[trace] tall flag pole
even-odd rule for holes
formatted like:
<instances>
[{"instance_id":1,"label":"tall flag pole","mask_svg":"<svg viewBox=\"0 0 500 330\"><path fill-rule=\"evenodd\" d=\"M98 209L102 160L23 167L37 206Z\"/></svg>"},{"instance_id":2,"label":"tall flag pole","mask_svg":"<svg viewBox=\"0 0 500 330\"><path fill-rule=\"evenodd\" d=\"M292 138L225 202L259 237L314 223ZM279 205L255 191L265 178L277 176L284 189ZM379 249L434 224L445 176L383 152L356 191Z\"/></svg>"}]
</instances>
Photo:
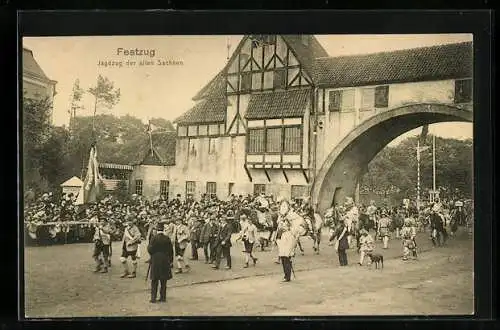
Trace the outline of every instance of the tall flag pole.
<instances>
[{"instance_id":1,"label":"tall flag pole","mask_svg":"<svg viewBox=\"0 0 500 330\"><path fill-rule=\"evenodd\" d=\"M150 144L151 155L153 158L154 154L153 150L152 135L152 127L151 120L148 120L148 126L147 131L149 136Z\"/></svg>"}]
</instances>

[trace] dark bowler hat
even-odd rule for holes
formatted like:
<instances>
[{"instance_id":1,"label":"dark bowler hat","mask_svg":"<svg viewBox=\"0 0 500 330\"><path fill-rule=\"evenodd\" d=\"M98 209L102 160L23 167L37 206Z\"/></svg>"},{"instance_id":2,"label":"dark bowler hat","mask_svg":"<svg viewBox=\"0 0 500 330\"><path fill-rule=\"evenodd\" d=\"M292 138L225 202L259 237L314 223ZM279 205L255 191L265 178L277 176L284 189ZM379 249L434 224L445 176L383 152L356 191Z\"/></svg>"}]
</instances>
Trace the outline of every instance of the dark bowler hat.
<instances>
[{"instance_id":1,"label":"dark bowler hat","mask_svg":"<svg viewBox=\"0 0 500 330\"><path fill-rule=\"evenodd\" d=\"M156 226L156 230L159 231L163 231L164 229L164 224L160 222L160 224L159 222Z\"/></svg>"}]
</instances>

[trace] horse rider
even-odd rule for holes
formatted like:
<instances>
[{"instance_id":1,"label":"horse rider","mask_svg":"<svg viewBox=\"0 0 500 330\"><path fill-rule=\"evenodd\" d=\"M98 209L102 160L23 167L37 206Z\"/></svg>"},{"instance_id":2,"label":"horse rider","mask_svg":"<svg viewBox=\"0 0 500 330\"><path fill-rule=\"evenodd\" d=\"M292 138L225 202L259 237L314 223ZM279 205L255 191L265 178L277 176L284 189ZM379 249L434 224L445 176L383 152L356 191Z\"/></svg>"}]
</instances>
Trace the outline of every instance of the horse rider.
<instances>
[{"instance_id":1,"label":"horse rider","mask_svg":"<svg viewBox=\"0 0 500 330\"><path fill-rule=\"evenodd\" d=\"M125 221L125 227L122 242L122 254L120 258L121 264L122 262L123 272L120 278L135 278L137 269L138 247L141 241L141 234L136 224L136 218L132 215L128 215ZM132 271L129 271L128 262L129 257L131 259Z\"/></svg>"}]
</instances>

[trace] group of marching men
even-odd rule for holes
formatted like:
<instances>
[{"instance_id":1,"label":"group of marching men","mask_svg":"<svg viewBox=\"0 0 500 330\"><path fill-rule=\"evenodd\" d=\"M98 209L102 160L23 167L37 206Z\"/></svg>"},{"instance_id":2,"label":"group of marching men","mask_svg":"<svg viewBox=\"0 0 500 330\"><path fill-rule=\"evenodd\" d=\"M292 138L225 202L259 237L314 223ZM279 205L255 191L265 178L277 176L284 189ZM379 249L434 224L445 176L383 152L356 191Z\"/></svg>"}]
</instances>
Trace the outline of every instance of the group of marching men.
<instances>
[{"instance_id":1,"label":"group of marching men","mask_svg":"<svg viewBox=\"0 0 500 330\"><path fill-rule=\"evenodd\" d=\"M234 213L230 211L224 215L213 213L208 218L194 217L187 219L180 214L167 219L164 215L150 224L146 239L150 256L148 273L152 282L151 302L156 302L157 289L160 283L160 301L165 301L166 281L172 278L175 256L176 266L175 273L180 274L191 269L184 256L187 245L191 242L192 260L198 260L198 249L203 248L206 264L212 264L212 269L219 269L222 257L226 259L226 269L231 269L231 239L233 228ZM391 228L394 219L403 218L401 226L396 226L396 236L401 238L403 243L403 260L408 260L409 256L417 257L415 237L417 232L415 214L411 214L403 209L390 217L386 209L378 210L373 202L362 214L367 216L362 217L352 198L348 197L343 205L335 210L337 215L334 221L326 222L331 228L330 245L334 242L341 266L347 266L347 257L346 250L351 247L355 238L360 257L359 264L362 265L366 255L374 250L374 239L369 233L370 228L376 228L376 236L383 241L383 248L387 250ZM271 240L278 248L279 263L283 266L284 282L289 282L293 273L292 260L297 246L309 228L302 217L313 209L306 202L300 210L294 207L285 199L279 200L277 205L271 206L262 199L260 206L271 209L275 214ZM130 214L125 220L120 261L123 269L121 278L135 278L137 274L137 264L141 254L139 250L142 236L137 226L137 218ZM111 248L110 225L105 219L101 219L96 227L94 238L95 246L93 257L96 263L95 271L106 273L111 265ZM236 240L242 240L244 247L244 267L248 268L250 263L256 265L257 259L252 253L254 245L258 240L257 222L242 213L238 217L240 230ZM430 222L433 243L437 245L446 240L447 234L439 203L431 209ZM324 217L329 217L330 209Z\"/></svg>"}]
</instances>

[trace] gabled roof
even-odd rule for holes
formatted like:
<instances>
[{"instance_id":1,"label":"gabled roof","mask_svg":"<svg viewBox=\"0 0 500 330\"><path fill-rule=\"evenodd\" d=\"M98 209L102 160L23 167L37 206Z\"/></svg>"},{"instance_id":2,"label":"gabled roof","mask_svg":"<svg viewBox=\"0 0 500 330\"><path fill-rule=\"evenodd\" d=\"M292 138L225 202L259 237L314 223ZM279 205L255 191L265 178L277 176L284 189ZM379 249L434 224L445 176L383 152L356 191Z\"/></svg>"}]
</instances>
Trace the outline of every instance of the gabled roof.
<instances>
[{"instance_id":1,"label":"gabled roof","mask_svg":"<svg viewBox=\"0 0 500 330\"><path fill-rule=\"evenodd\" d=\"M301 117L304 115L311 91L310 89L298 89L296 90L276 91L256 94L252 94L248 106L245 118L250 119L274 119L288 117Z\"/></svg>"},{"instance_id":2,"label":"gabled roof","mask_svg":"<svg viewBox=\"0 0 500 330\"><path fill-rule=\"evenodd\" d=\"M174 131L165 131L167 132L155 133L152 135L153 145L153 156L151 156L150 138L145 138L142 150L144 152L139 153L135 161L131 165L152 165L171 166L175 165L176 161L175 157L176 153L176 141L177 133Z\"/></svg>"},{"instance_id":3,"label":"gabled roof","mask_svg":"<svg viewBox=\"0 0 500 330\"><path fill-rule=\"evenodd\" d=\"M191 99L197 101L205 98L212 97L225 97L226 87L225 69L223 69L206 85Z\"/></svg>"},{"instance_id":4,"label":"gabled roof","mask_svg":"<svg viewBox=\"0 0 500 330\"><path fill-rule=\"evenodd\" d=\"M50 81L50 80L47 76L34 58L33 54L31 50L26 48L23 48L23 56L22 60L23 66L23 74L26 74L43 80Z\"/></svg>"},{"instance_id":5,"label":"gabled roof","mask_svg":"<svg viewBox=\"0 0 500 330\"><path fill-rule=\"evenodd\" d=\"M345 87L369 85L388 83L409 82L427 80L460 79L472 77L473 65L473 50L471 42L460 43L393 51L359 55L323 58L316 59L314 69L314 81L318 86L333 87Z\"/></svg>"},{"instance_id":6,"label":"gabled roof","mask_svg":"<svg viewBox=\"0 0 500 330\"><path fill-rule=\"evenodd\" d=\"M200 101L192 108L178 118L174 120L174 123L181 124L194 124L223 122L225 120L225 116L227 105L227 101L225 97L207 98Z\"/></svg>"},{"instance_id":7,"label":"gabled roof","mask_svg":"<svg viewBox=\"0 0 500 330\"><path fill-rule=\"evenodd\" d=\"M65 187L79 187L83 186L83 181L79 178L75 176L73 176L73 177L69 179L60 185L60 186Z\"/></svg>"},{"instance_id":8,"label":"gabled roof","mask_svg":"<svg viewBox=\"0 0 500 330\"><path fill-rule=\"evenodd\" d=\"M311 78L313 78L314 66L314 62L316 58L324 57L328 57L329 55L316 38L312 35L282 35L282 37L291 48L297 57L297 59L304 68ZM307 38L307 44L304 45L303 38Z\"/></svg>"}]
</instances>

